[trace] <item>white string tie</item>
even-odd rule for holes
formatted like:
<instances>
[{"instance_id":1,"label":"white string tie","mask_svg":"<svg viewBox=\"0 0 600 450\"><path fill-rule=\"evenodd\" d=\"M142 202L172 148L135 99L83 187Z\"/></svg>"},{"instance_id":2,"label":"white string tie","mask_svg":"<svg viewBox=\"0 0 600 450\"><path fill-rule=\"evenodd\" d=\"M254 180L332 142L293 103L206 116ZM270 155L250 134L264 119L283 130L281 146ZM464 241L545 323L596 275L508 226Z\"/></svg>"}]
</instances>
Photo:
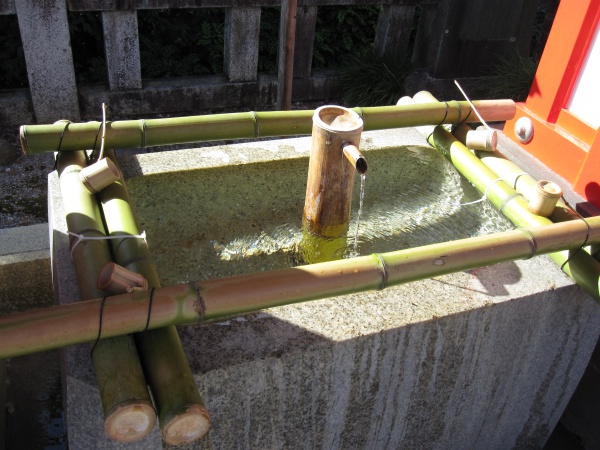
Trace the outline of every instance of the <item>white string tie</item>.
<instances>
[{"instance_id":1,"label":"white string tie","mask_svg":"<svg viewBox=\"0 0 600 450\"><path fill-rule=\"evenodd\" d=\"M463 206L475 204L481 202L482 202L487 199L487 196L489 188L495 183L504 180L501 178L497 178L489 183L486 187L483 195L480 199L473 201L465 203L461 203L460 205Z\"/></svg>"},{"instance_id":2,"label":"white string tie","mask_svg":"<svg viewBox=\"0 0 600 450\"><path fill-rule=\"evenodd\" d=\"M146 242L146 235L145 231L138 235L131 235L109 236L84 236L83 234L79 234L69 231L68 234L77 238L77 239L71 248L71 256L73 256L73 252L76 247L80 243L84 241L98 241L103 240L118 239L137 238L142 239Z\"/></svg>"}]
</instances>

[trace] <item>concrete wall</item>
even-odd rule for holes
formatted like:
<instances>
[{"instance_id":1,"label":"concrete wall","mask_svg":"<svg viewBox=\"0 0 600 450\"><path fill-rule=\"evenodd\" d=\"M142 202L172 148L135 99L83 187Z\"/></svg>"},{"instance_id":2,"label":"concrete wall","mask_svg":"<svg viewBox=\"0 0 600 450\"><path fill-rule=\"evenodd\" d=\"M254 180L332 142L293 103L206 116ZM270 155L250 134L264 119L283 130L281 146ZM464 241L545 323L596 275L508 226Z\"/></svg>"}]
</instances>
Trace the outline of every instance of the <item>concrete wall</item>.
<instances>
[{"instance_id":1,"label":"concrete wall","mask_svg":"<svg viewBox=\"0 0 600 450\"><path fill-rule=\"evenodd\" d=\"M199 448L355 448L376 449L399 448L455 449L474 448L542 448L581 377L600 333L600 311L595 303L546 257L533 258L449 275L374 292L346 296L277 308L214 324L179 327L180 335L199 389L211 414L211 429ZM102 414L87 344L71 347L65 352L69 437L72 448L119 448L104 437ZM78 299L56 177L51 179L51 198L55 279L62 302ZM124 157L138 173L147 173L183 157L190 164L214 164L210 157L197 158L195 151ZM232 150L223 147L205 152L225 161L243 154L250 165L257 150L239 145ZM259 144L266 149L262 154L301 153L288 139ZM162 448L157 428L147 439L128 448Z\"/></svg>"}]
</instances>

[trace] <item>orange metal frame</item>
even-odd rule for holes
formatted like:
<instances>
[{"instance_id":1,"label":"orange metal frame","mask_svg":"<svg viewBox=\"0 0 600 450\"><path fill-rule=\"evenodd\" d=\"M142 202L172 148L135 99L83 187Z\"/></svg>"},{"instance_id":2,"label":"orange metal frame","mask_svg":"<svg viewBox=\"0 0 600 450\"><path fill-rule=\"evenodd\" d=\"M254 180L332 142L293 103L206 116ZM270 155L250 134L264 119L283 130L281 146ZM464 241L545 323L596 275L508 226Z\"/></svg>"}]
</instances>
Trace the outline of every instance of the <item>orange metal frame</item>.
<instances>
[{"instance_id":1,"label":"orange metal frame","mask_svg":"<svg viewBox=\"0 0 600 450\"><path fill-rule=\"evenodd\" d=\"M598 130L571 113L566 107L600 19L600 0L562 0L560 4L531 88L526 102L518 104L515 118L507 122L504 128L506 135L524 148L548 167L571 183L575 191L600 209L600 134ZM526 144L521 143L517 138L514 131L516 121L522 117L527 117L532 121L534 131L532 140Z\"/></svg>"}]
</instances>

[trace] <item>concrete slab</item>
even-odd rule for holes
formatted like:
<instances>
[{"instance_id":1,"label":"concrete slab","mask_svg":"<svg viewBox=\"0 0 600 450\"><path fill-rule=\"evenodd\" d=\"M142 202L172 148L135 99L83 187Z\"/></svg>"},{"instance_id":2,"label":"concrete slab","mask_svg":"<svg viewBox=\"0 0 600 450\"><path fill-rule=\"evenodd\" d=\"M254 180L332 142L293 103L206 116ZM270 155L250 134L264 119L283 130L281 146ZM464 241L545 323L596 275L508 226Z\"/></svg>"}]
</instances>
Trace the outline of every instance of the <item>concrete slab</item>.
<instances>
[{"instance_id":1,"label":"concrete slab","mask_svg":"<svg viewBox=\"0 0 600 450\"><path fill-rule=\"evenodd\" d=\"M600 308L545 256L529 260L510 262L385 289L276 308L212 324L178 327L195 379L212 417L211 431L195 448L416 448L439 449L488 448L541 448L556 424L586 366L600 333ZM151 185L161 171L176 173L196 167L252 165L265 158L307 158L305 141L279 140L252 144L122 157L122 166L132 186ZM101 409L87 344L66 349L67 416L70 448L121 448L103 437ZM57 294L63 303L75 300L77 295L57 180L51 177L49 200L52 214L54 272ZM383 138L398 144L422 145L422 138L409 129L404 136L393 132L362 135L375 147ZM146 440L127 448L162 448L156 431ZM174 217L162 215L164 228L174 227L180 235L187 229ZM156 243L151 232L147 237L153 253L170 253L170 249ZM207 213L203 208L189 207L184 213L198 218ZM156 264L160 276L174 261ZM143 199L135 192L134 206ZM157 198L146 198L146 203L157 203Z\"/></svg>"}]
</instances>

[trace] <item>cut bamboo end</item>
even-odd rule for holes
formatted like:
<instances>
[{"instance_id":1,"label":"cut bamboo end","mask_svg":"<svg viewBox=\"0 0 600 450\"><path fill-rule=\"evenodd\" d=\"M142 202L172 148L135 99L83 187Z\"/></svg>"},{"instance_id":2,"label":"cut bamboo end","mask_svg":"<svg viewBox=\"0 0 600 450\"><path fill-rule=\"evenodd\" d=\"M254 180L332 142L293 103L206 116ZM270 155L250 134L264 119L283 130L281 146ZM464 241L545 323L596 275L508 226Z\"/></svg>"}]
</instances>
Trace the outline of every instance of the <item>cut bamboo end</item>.
<instances>
[{"instance_id":1,"label":"cut bamboo end","mask_svg":"<svg viewBox=\"0 0 600 450\"><path fill-rule=\"evenodd\" d=\"M409 96L403 96L398 100L396 104L399 106L407 105L411 105L415 103L414 102L413 99Z\"/></svg>"},{"instance_id":2,"label":"cut bamboo end","mask_svg":"<svg viewBox=\"0 0 600 450\"><path fill-rule=\"evenodd\" d=\"M82 182L87 189L92 193L97 193L99 192L113 183L119 178L119 171L115 164L109 158L104 158L81 170L79 175Z\"/></svg>"},{"instance_id":3,"label":"cut bamboo end","mask_svg":"<svg viewBox=\"0 0 600 450\"><path fill-rule=\"evenodd\" d=\"M148 282L143 276L135 272L129 270L117 264L110 262L105 265L98 276L97 285L99 289L109 291L115 294L129 293L138 290L148 290Z\"/></svg>"},{"instance_id":4,"label":"cut bamboo end","mask_svg":"<svg viewBox=\"0 0 600 450\"><path fill-rule=\"evenodd\" d=\"M471 130L466 133L466 146L470 149L476 150L491 151L496 151L498 139L496 130L489 130Z\"/></svg>"},{"instance_id":5,"label":"cut bamboo end","mask_svg":"<svg viewBox=\"0 0 600 450\"><path fill-rule=\"evenodd\" d=\"M366 173L368 168L367 161L357 147L354 144L346 143L343 146L343 152L346 157L356 169L358 173L362 175Z\"/></svg>"},{"instance_id":6,"label":"cut bamboo end","mask_svg":"<svg viewBox=\"0 0 600 450\"><path fill-rule=\"evenodd\" d=\"M562 189L554 182L546 180L541 180L536 183L535 188L529 202L528 208L532 213L540 216L547 217L552 214L559 199L562 195Z\"/></svg>"},{"instance_id":7,"label":"cut bamboo end","mask_svg":"<svg viewBox=\"0 0 600 450\"><path fill-rule=\"evenodd\" d=\"M151 432L156 422L156 412L150 403L136 402L136 403L123 406L119 405L107 417L105 421L105 430L110 439L120 442L133 442L141 439Z\"/></svg>"},{"instance_id":8,"label":"cut bamboo end","mask_svg":"<svg viewBox=\"0 0 600 450\"><path fill-rule=\"evenodd\" d=\"M360 133L363 128L363 122L360 116L353 110L339 106L331 105L325 105L316 109L313 115L313 125L323 129L329 132L345 134Z\"/></svg>"},{"instance_id":9,"label":"cut bamboo end","mask_svg":"<svg viewBox=\"0 0 600 450\"><path fill-rule=\"evenodd\" d=\"M178 414L165 425L162 429L163 440L170 445L182 445L191 443L199 439L207 433L210 426L210 418L207 410L199 405L195 405L188 407L183 413Z\"/></svg>"}]
</instances>

